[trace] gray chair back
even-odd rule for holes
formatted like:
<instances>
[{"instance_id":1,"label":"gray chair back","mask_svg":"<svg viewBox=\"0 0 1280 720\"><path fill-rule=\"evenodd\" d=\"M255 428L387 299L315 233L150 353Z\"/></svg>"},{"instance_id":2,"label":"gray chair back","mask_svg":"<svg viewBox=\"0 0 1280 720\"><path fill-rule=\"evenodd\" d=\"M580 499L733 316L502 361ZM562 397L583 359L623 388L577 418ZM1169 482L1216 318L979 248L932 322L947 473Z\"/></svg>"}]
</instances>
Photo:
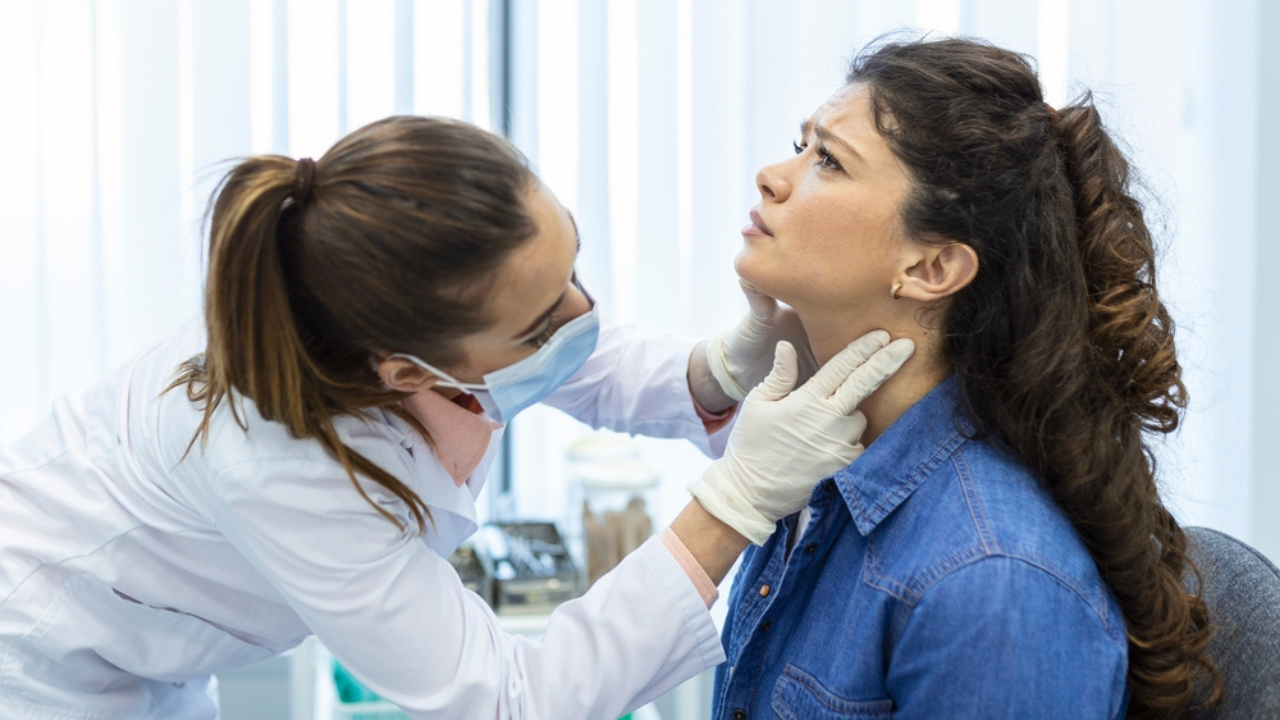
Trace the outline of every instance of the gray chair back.
<instances>
[{"instance_id":1,"label":"gray chair back","mask_svg":"<svg viewBox=\"0 0 1280 720\"><path fill-rule=\"evenodd\" d=\"M1187 716L1192 720L1280 720L1280 570L1254 548L1221 532L1201 527L1187 527L1189 554L1199 567L1204 583L1202 594L1217 630L1208 648L1223 678L1224 693L1222 702L1216 708L1192 710ZM1193 576L1183 581L1188 591L1195 592Z\"/></svg>"}]
</instances>

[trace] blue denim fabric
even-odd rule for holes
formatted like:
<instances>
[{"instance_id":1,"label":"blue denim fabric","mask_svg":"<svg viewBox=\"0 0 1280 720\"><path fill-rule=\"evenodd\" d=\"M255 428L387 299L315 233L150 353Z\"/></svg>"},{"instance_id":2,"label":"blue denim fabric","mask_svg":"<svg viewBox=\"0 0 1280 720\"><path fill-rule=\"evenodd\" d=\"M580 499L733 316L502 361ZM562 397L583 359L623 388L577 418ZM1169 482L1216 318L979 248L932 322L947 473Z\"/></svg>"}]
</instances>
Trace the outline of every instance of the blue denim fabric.
<instances>
[{"instance_id":1,"label":"blue denim fabric","mask_svg":"<svg viewBox=\"0 0 1280 720\"><path fill-rule=\"evenodd\" d=\"M797 518L786 518L766 546L748 549L734 584L723 638L729 659L715 672L714 719L774 718L817 720L841 718L1059 718L1075 720L1122 718L1127 704L1127 644L1123 616L1073 527L1026 468L988 443L966 438L955 380L947 380L912 407L853 464L818 485L810 499L811 519L788 554Z\"/></svg>"}]
</instances>

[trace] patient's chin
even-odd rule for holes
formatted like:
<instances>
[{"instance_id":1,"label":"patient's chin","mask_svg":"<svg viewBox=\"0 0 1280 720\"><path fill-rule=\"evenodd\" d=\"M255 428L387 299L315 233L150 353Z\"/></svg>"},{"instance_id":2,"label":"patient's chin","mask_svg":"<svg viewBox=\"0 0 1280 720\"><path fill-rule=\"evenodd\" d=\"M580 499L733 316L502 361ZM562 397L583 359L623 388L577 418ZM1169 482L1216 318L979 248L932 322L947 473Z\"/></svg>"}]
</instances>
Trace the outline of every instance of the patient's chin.
<instances>
[{"instance_id":1,"label":"patient's chin","mask_svg":"<svg viewBox=\"0 0 1280 720\"><path fill-rule=\"evenodd\" d=\"M734 269L738 276L762 293L781 300L777 294L786 284L786 278L779 277L779 268L770 267L771 263L757 253L753 253L749 247L745 247L736 257L734 263Z\"/></svg>"}]
</instances>

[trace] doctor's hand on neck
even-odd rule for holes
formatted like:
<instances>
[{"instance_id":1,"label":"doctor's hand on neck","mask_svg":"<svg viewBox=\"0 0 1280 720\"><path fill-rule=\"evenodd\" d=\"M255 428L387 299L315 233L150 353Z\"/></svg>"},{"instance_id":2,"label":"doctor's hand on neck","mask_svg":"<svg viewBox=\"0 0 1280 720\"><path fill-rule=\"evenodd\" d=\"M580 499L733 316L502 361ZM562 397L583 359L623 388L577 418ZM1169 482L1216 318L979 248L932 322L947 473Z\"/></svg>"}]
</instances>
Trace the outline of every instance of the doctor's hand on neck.
<instances>
[{"instance_id":1,"label":"doctor's hand on neck","mask_svg":"<svg viewBox=\"0 0 1280 720\"><path fill-rule=\"evenodd\" d=\"M855 305L801 306L799 310L818 363L824 364L853 340L873 329L882 328L895 338L912 339L917 351L902 368L859 406L868 419L862 442L867 446L909 408L945 379L950 372L939 327L951 297L970 283L978 270L976 253L962 242L931 245L908 242L902 247L900 268L878 298Z\"/></svg>"},{"instance_id":2,"label":"doctor's hand on neck","mask_svg":"<svg viewBox=\"0 0 1280 720\"><path fill-rule=\"evenodd\" d=\"M718 412L744 400L748 393L767 377L773 368L775 349L780 342L787 342L796 350L798 366L798 383L802 384L815 374L818 365L798 313L741 279L740 284L750 309L734 327L723 331L697 346L691 355L688 373L690 389L699 406L711 412Z\"/></svg>"}]
</instances>

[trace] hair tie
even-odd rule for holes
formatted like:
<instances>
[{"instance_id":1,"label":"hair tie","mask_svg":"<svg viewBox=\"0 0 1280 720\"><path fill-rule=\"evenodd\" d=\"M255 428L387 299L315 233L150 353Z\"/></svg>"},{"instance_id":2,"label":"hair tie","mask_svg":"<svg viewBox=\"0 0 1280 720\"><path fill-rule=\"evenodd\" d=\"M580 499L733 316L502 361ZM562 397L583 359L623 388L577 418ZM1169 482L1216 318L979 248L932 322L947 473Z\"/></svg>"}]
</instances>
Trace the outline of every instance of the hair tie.
<instances>
[{"instance_id":1,"label":"hair tie","mask_svg":"<svg viewBox=\"0 0 1280 720\"><path fill-rule=\"evenodd\" d=\"M290 196L295 204L303 204L309 199L315 175L316 165L310 157L297 160L294 186Z\"/></svg>"}]
</instances>

